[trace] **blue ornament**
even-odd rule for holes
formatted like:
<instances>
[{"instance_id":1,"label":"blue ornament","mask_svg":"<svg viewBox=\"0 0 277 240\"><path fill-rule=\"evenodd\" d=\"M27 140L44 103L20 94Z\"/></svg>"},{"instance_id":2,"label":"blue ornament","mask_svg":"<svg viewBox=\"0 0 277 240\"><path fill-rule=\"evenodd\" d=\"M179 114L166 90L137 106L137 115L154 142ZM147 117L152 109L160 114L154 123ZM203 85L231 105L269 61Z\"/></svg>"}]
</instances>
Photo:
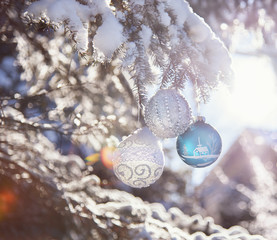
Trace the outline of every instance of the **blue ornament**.
<instances>
[{"instance_id":1,"label":"blue ornament","mask_svg":"<svg viewBox=\"0 0 277 240\"><path fill-rule=\"evenodd\" d=\"M221 138L217 131L209 124L205 123L203 119L200 119L190 126L182 135L178 136L177 141L177 151L181 159L190 166L199 168L208 166L217 160L221 152L222 148L222 143Z\"/></svg>"}]
</instances>

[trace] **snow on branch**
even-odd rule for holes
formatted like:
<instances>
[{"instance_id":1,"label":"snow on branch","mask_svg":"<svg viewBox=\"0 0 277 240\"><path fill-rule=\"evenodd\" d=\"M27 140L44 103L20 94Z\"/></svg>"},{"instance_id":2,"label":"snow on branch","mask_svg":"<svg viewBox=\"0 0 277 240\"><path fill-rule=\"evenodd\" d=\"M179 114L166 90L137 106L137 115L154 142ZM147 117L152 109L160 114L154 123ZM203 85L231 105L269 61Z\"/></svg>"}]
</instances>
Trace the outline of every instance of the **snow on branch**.
<instances>
[{"instance_id":1,"label":"snow on branch","mask_svg":"<svg viewBox=\"0 0 277 240\"><path fill-rule=\"evenodd\" d=\"M104 58L110 59L121 44L123 42L124 38L122 34L123 28L121 24L116 20L113 14L107 14L104 19L103 24L99 27L93 40L93 45L95 49L97 54L96 57L100 59L106 59Z\"/></svg>"},{"instance_id":2,"label":"snow on branch","mask_svg":"<svg viewBox=\"0 0 277 240\"><path fill-rule=\"evenodd\" d=\"M204 21L204 19L195 14L188 4L188 3L181 0L173 0L164 2L165 10L171 18L171 19L174 24L169 25L170 43L171 48L170 51L171 57L168 66L172 65L179 66L179 69L183 69L185 71L179 71L180 75L175 76L172 82L174 86L184 87L183 83L178 80L183 77L183 81L188 80L192 81L202 100L206 101L212 88L216 87L219 81L226 82L232 77L232 72L230 68L231 60L227 50L221 41L215 35L210 28ZM174 83L174 79L176 79L180 82ZM166 70L163 74L167 74ZM170 81L170 79L166 79L166 81ZM166 69L171 69L170 67Z\"/></svg>"},{"instance_id":3,"label":"snow on branch","mask_svg":"<svg viewBox=\"0 0 277 240\"><path fill-rule=\"evenodd\" d=\"M61 25L65 20L68 24L68 26L73 33L75 33L75 39L77 43L77 49L81 51L86 51L88 47L88 30L86 25L89 14L89 10L86 6L82 5L74 0L61 0L57 1L53 0L43 0L36 2L32 3L27 10L26 14L30 14L33 18L39 21L43 18L47 19L56 24Z\"/></svg>"},{"instance_id":4,"label":"snow on branch","mask_svg":"<svg viewBox=\"0 0 277 240\"><path fill-rule=\"evenodd\" d=\"M104 58L110 59L115 50L121 45L124 39L122 33L123 28L113 14L108 1L98 0L88 2L87 5L83 5L74 0L41 0L31 4L25 13L38 20L39 21L43 18L50 20L50 21L59 25L65 23L72 33L77 44L76 47L81 52L85 52L88 50L89 38L89 34L92 30L89 29L89 23L95 21L96 15L101 15L103 23L96 31L93 41L96 57L101 59Z\"/></svg>"},{"instance_id":5,"label":"snow on branch","mask_svg":"<svg viewBox=\"0 0 277 240\"><path fill-rule=\"evenodd\" d=\"M135 89L143 89L143 92L138 91L139 99L143 99L143 96L147 96L147 84L159 84L161 88L168 87L179 89L185 88L185 81L191 81L199 94L199 98L204 101L208 99L210 92L220 81L226 82L233 76L230 68L231 60L227 50L223 44L215 35L202 18L195 14L187 2L183 0L142 0L138 1L130 0L111 1L107 0L87 0L80 3L76 0L41 0L31 4L25 13L38 20L45 18L57 24L65 23L75 37L77 48L80 52L86 52L90 43L93 48L93 56L95 60L100 62L109 61L117 57L123 69L128 71L134 81ZM156 73L159 68L159 74Z\"/></svg>"}]
</instances>

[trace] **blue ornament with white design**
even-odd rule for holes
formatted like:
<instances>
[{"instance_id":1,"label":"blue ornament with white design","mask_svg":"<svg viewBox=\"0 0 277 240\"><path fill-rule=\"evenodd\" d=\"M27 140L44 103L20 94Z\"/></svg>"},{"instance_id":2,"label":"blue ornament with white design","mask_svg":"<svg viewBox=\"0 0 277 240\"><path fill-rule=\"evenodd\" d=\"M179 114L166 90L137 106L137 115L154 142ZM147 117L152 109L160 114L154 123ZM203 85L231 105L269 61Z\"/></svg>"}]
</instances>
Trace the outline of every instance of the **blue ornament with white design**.
<instances>
[{"instance_id":1,"label":"blue ornament with white design","mask_svg":"<svg viewBox=\"0 0 277 240\"><path fill-rule=\"evenodd\" d=\"M210 125L205 122L204 118L199 117L182 135L178 136L177 141L177 151L181 159L187 164L193 167L199 168L208 166L215 162L218 158L221 152L222 148L222 141L220 136L218 132Z\"/></svg>"}]
</instances>

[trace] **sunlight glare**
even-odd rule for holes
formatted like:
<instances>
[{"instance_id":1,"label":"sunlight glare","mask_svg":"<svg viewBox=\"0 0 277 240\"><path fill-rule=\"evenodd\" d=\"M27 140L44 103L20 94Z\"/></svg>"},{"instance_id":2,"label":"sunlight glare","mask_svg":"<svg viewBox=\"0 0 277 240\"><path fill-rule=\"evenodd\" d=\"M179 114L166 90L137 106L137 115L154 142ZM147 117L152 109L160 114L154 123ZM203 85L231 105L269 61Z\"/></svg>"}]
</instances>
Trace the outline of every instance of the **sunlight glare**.
<instances>
[{"instance_id":1,"label":"sunlight glare","mask_svg":"<svg viewBox=\"0 0 277 240\"><path fill-rule=\"evenodd\" d=\"M235 76L233 86L233 90L231 93L231 102L233 114L236 115L239 120L247 126L252 127L261 127L268 124L277 126L277 123L274 123L275 119L272 119L272 114L276 115L277 109L277 96L276 79L270 59L261 56L259 57L240 56L235 58L233 66L235 72Z\"/></svg>"},{"instance_id":2,"label":"sunlight glare","mask_svg":"<svg viewBox=\"0 0 277 240\"><path fill-rule=\"evenodd\" d=\"M209 121L216 123L218 127L223 128L230 127L239 129L243 129L248 127L262 129L277 129L277 81L271 60L264 56L249 56L236 54L238 55L233 55L233 68L235 75L230 88L222 86L212 94L210 101L205 105L201 106L202 111ZM212 109L217 109L217 112L209 111Z\"/></svg>"},{"instance_id":3,"label":"sunlight glare","mask_svg":"<svg viewBox=\"0 0 277 240\"><path fill-rule=\"evenodd\" d=\"M224 154L245 128L250 128L266 130L277 130L277 81L274 69L270 59L264 56L253 56L237 54L232 55L233 61L233 68L235 75L231 83L231 87L229 88L224 85L221 85L218 90L213 91L210 99L207 104L201 104L200 113L201 115L205 116L207 122L216 128L221 136L223 144L222 153Z\"/></svg>"}]
</instances>

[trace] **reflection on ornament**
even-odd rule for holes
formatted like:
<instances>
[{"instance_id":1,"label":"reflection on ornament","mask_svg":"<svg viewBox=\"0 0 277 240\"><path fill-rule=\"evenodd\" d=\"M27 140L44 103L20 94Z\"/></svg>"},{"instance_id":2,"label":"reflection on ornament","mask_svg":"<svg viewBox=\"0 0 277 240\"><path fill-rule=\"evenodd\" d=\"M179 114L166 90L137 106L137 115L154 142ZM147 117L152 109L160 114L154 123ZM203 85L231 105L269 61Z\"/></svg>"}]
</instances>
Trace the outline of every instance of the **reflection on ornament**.
<instances>
[{"instance_id":1,"label":"reflection on ornament","mask_svg":"<svg viewBox=\"0 0 277 240\"><path fill-rule=\"evenodd\" d=\"M117 149L113 155L113 165L114 171L116 175L121 181L130 186L137 188L146 187L155 182L162 174L165 162L163 153L160 142L157 139L147 127L139 129L120 143Z\"/></svg>"},{"instance_id":2,"label":"reflection on ornament","mask_svg":"<svg viewBox=\"0 0 277 240\"><path fill-rule=\"evenodd\" d=\"M101 160L103 164L106 168L110 168L110 170L113 166L112 158L113 152L114 152L116 148L114 147L107 147L109 146L102 148L100 152Z\"/></svg>"},{"instance_id":3,"label":"reflection on ornament","mask_svg":"<svg viewBox=\"0 0 277 240\"><path fill-rule=\"evenodd\" d=\"M152 97L146 106L145 111L145 120L146 124L149 128L157 137L164 138L172 138L177 136L185 132L191 121L191 110L187 102L183 96L178 93L175 89L161 89Z\"/></svg>"},{"instance_id":4,"label":"reflection on ornament","mask_svg":"<svg viewBox=\"0 0 277 240\"><path fill-rule=\"evenodd\" d=\"M217 131L213 127L206 123L202 120L198 120L187 129L186 132L181 135L177 137L177 151L182 160L189 165L193 167L205 167L210 165L217 160L221 152L222 147L222 143L221 138Z\"/></svg>"}]
</instances>

